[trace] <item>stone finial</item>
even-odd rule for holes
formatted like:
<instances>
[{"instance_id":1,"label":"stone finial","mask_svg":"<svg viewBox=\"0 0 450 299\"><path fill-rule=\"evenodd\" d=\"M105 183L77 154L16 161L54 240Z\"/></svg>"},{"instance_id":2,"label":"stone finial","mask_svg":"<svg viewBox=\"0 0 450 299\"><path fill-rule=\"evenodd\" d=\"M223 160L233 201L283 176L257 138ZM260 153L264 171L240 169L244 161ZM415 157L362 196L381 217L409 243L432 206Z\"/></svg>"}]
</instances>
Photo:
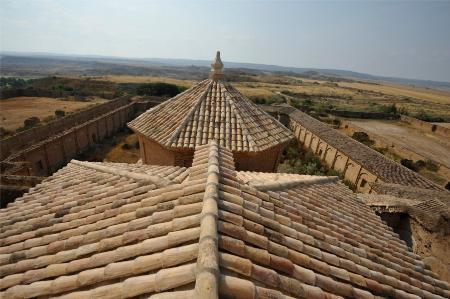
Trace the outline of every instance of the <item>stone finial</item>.
<instances>
[{"instance_id":1,"label":"stone finial","mask_svg":"<svg viewBox=\"0 0 450 299\"><path fill-rule=\"evenodd\" d=\"M220 55L220 51L217 51L215 59L211 65L210 78L214 80L215 80L219 79L223 77L223 68L224 66L221 60Z\"/></svg>"}]
</instances>

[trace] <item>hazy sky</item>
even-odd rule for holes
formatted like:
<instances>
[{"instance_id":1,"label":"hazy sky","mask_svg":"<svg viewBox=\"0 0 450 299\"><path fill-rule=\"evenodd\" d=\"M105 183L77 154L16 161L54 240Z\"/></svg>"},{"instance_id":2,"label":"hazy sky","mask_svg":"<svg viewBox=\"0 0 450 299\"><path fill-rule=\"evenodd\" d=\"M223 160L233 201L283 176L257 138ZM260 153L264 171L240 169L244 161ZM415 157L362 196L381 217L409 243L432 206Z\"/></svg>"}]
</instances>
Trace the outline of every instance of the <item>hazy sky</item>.
<instances>
[{"instance_id":1,"label":"hazy sky","mask_svg":"<svg viewBox=\"0 0 450 299\"><path fill-rule=\"evenodd\" d=\"M225 61L261 63L288 66L344 69L382 75L446 81L450 81L450 2L412 1L391 2L358 1L348 2L339 1L325 2L283 1L208 1L85 0L32 0L0 0L1 51L24 51L135 57L211 59L219 48Z\"/></svg>"}]
</instances>

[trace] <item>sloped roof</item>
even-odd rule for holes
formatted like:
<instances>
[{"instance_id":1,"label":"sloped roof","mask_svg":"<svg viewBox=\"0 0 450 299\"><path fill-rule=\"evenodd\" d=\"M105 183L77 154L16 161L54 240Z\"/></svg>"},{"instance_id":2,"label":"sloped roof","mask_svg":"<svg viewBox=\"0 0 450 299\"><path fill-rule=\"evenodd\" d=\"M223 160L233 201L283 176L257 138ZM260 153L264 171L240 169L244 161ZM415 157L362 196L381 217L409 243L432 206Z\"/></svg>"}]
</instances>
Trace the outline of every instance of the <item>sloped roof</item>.
<instances>
[{"instance_id":1,"label":"sloped roof","mask_svg":"<svg viewBox=\"0 0 450 299\"><path fill-rule=\"evenodd\" d=\"M244 96L230 84L217 80L207 79L173 98L147 111L128 124L131 129L167 147L176 148L185 148L193 149L197 146L206 144L211 140L217 140L221 146L227 147L233 151L246 152L252 152L261 151L285 143L293 138L292 133L280 123Z\"/></svg>"},{"instance_id":2,"label":"sloped roof","mask_svg":"<svg viewBox=\"0 0 450 299\"><path fill-rule=\"evenodd\" d=\"M238 171L237 174L237 178L244 183L253 187L258 190L263 191L274 191L289 190L290 188L312 184L318 184L328 182L337 182L338 178L337 177L317 176L307 175L303 175L287 173L270 173L260 172L242 171Z\"/></svg>"},{"instance_id":3,"label":"sloped roof","mask_svg":"<svg viewBox=\"0 0 450 299\"><path fill-rule=\"evenodd\" d=\"M180 170L175 167L165 172L145 170L149 166L139 165L137 173L129 166L74 161L5 209L0 210L0 298L23 298L53 296L65 298L124 298L140 296L147 298L292 298L373 298L377 296L399 298L449 298L450 285L437 279L436 275L427 269L418 256L409 251L405 243L344 185L334 180L314 182L272 191L260 191L239 179L231 151L212 142L196 149L193 164L184 180L170 175Z\"/></svg>"},{"instance_id":4,"label":"sloped roof","mask_svg":"<svg viewBox=\"0 0 450 299\"><path fill-rule=\"evenodd\" d=\"M450 194L444 190L440 191L400 185L376 182L378 183L371 183L372 188L377 193L373 194L358 194L358 197L361 199L374 210L380 212L399 212L406 213L417 221L430 231L438 231L443 228L444 231L448 230L450 222Z\"/></svg>"},{"instance_id":5,"label":"sloped roof","mask_svg":"<svg viewBox=\"0 0 450 299\"><path fill-rule=\"evenodd\" d=\"M346 154L351 159L363 165L363 167L377 176L384 182L422 188L437 190L443 190L443 188L413 171L394 161L389 159L382 154L372 149L348 136L343 134L324 123L296 109L292 108L289 116L293 119L328 143L330 145Z\"/></svg>"}]
</instances>

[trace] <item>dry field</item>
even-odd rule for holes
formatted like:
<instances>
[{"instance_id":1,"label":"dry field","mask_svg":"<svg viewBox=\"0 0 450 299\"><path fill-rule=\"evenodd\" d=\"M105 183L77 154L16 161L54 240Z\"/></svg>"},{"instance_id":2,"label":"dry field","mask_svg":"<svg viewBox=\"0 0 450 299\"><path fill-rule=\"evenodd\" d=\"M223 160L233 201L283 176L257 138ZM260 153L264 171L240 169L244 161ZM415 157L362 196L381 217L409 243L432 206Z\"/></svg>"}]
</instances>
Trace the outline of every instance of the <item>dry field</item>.
<instances>
[{"instance_id":1,"label":"dry field","mask_svg":"<svg viewBox=\"0 0 450 299\"><path fill-rule=\"evenodd\" d=\"M437 172L428 170L424 168L419 170L419 173L438 184L445 185L450 179L450 154L450 141L430 133L425 133L401 121L373 120L367 120L345 119L355 128L360 128L360 130L369 134L374 141L386 144L388 152L386 156L398 160L402 158L415 160L419 157L424 157L420 160L432 160L442 165ZM343 132L349 134L348 130Z\"/></svg>"},{"instance_id":2,"label":"dry field","mask_svg":"<svg viewBox=\"0 0 450 299\"><path fill-rule=\"evenodd\" d=\"M450 141L446 140L441 137L430 134L426 134L400 121L365 120L350 120L351 123L361 128L368 133L375 134L381 136L390 142L390 143L397 144L411 151L440 163L450 168Z\"/></svg>"},{"instance_id":3,"label":"dry field","mask_svg":"<svg viewBox=\"0 0 450 299\"><path fill-rule=\"evenodd\" d=\"M74 111L107 101L99 98L94 98L89 101L77 101L70 99L69 100L41 97L16 97L3 100L0 101L0 127L13 131L24 125L24 120L33 116L39 117L42 122L47 117L54 115L55 110L64 110L66 113Z\"/></svg>"},{"instance_id":4,"label":"dry field","mask_svg":"<svg viewBox=\"0 0 450 299\"><path fill-rule=\"evenodd\" d=\"M175 84L181 86L189 88L198 82L191 80L182 80L165 77L140 76L120 75L116 75L114 76L108 76L92 77L93 80L106 81L117 83L152 83L159 82Z\"/></svg>"},{"instance_id":5,"label":"dry field","mask_svg":"<svg viewBox=\"0 0 450 299\"><path fill-rule=\"evenodd\" d=\"M395 85L391 83L383 83L382 85L378 85L361 83L349 83L343 82L338 84L340 86L360 89L369 91L378 92L388 95L399 97L404 96L425 100L425 101L443 104L450 104L450 92L441 90L423 88L421 87L416 87L400 85Z\"/></svg>"},{"instance_id":6,"label":"dry field","mask_svg":"<svg viewBox=\"0 0 450 299\"><path fill-rule=\"evenodd\" d=\"M449 128L450 130L450 123L433 123L439 125L443 127Z\"/></svg>"},{"instance_id":7,"label":"dry field","mask_svg":"<svg viewBox=\"0 0 450 299\"><path fill-rule=\"evenodd\" d=\"M377 84L354 82L332 82L306 79L290 76L260 75L252 77L253 82L233 82L233 85L248 97L271 98L284 91L298 94L298 98L303 100L306 96L334 106L339 109L348 110L370 111L377 112L381 105L388 105L395 103L398 108L404 108L410 113L414 114L422 111L430 115L450 118L450 91L443 91L403 85L396 85L389 83L381 83ZM104 80L119 83L141 83L162 82L171 83L186 87L190 87L198 82L193 80L182 80L165 77L135 76L104 76L94 78L94 80Z\"/></svg>"}]
</instances>

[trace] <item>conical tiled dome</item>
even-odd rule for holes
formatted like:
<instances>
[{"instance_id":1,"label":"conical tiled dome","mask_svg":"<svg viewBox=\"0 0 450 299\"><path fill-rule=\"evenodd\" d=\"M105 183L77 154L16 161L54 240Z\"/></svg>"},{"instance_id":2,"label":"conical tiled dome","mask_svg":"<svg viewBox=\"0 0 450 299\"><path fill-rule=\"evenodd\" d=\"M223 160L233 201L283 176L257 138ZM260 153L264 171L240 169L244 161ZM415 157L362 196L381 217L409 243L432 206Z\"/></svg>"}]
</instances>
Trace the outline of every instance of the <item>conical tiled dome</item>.
<instances>
[{"instance_id":1,"label":"conical tiled dome","mask_svg":"<svg viewBox=\"0 0 450 299\"><path fill-rule=\"evenodd\" d=\"M153 140L166 147L177 148L193 149L197 146L206 144L212 140L217 140L219 144L234 151L245 152L259 152L287 142L293 138L292 133L280 123L249 100L231 85L212 76L212 78L203 81L188 90L149 110L128 124L130 128L148 138Z\"/></svg>"}]
</instances>

